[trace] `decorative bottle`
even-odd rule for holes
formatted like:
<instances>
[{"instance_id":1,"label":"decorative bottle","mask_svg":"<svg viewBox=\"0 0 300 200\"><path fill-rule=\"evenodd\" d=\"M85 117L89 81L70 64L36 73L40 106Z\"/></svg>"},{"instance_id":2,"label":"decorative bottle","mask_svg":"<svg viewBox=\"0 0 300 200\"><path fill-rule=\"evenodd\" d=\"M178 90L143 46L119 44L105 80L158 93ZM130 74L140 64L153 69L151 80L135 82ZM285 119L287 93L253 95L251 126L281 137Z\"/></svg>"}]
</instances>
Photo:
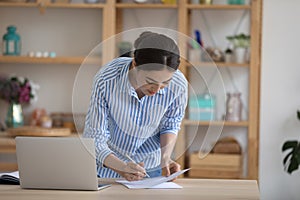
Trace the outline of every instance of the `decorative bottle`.
<instances>
[{"instance_id":1,"label":"decorative bottle","mask_svg":"<svg viewBox=\"0 0 300 200\"><path fill-rule=\"evenodd\" d=\"M242 108L241 93L227 93L226 111L226 115L225 120L228 121L241 121L242 116Z\"/></svg>"},{"instance_id":2,"label":"decorative bottle","mask_svg":"<svg viewBox=\"0 0 300 200\"><path fill-rule=\"evenodd\" d=\"M8 26L7 28L7 32L3 37L3 55L11 55L15 56L20 55L21 49L21 39L19 35L19 34L16 33L16 27L14 26Z\"/></svg>"}]
</instances>

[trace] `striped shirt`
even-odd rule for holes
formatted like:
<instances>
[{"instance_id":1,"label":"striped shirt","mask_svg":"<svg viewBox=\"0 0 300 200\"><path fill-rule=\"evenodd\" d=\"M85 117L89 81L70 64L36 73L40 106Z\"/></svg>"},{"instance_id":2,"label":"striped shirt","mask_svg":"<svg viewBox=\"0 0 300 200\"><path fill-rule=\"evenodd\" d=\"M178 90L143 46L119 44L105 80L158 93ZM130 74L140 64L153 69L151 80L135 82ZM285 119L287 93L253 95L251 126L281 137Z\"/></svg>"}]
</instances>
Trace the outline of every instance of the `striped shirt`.
<instances>
[{"instance_id":1,"label":"striped shirt","mask_svg":"<svg viewBox=\"0 0 300 200\"><path fill-rule=\"evenodd\" d=\"M168 86L160 90L154 96L145 96L139 99L137 93L131 85L128 78L128 74L132 59L122 57L113 60L105 66L95 75L88 113L87 113L84 132L84 137L90 137L95 139L97 167L99 177L120 177L117 173L103 165L105 158L112 153L123 161L128 162L128 159L124 156L127 154L137 162L144 162L146 170L159 166L161 154L160 145L160 134L169 133L177 134L180 128L181 123L187 103L187 82L183 74L178 69L174 74Z\"/></svg>"}]
</instances>

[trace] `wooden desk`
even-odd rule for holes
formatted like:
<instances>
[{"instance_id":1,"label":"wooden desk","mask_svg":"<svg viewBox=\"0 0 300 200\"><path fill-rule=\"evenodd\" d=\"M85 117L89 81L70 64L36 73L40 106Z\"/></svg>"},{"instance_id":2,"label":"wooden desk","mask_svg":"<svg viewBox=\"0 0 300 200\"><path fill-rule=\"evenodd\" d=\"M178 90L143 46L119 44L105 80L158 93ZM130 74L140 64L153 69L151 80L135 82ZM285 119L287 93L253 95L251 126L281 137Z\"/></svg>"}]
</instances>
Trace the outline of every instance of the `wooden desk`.
<instances>
[{"instance_id":1,"label":"wooden desk","mask_svg":"<svg viewBox=\"0 0 300 200\"><path fill-rule=\"evenodd\" d=\"M0 193L1 199L10 200L30 200L34 199L68 200L118 200L183 200L225 200L241 199L246 200L259 200L259 191L256 181L248 180L234 180L200 179L179 179L175 182L181 185L184 189L128 189L121 185L114 183L111 187L98 191L71 191L49 190L36 190L22 189L18 186L14 185L0 185Z\"/></svg>"}]
</instances>

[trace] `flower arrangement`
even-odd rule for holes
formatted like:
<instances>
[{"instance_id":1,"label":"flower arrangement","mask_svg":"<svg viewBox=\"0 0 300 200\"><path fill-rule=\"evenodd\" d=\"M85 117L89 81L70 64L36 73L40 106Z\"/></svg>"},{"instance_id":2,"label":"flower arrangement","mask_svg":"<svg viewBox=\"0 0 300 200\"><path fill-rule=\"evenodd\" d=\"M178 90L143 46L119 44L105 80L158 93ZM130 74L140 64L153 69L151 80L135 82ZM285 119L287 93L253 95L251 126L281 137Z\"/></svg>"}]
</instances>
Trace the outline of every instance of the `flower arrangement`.
<instances>
[{"instance_id":1,"label":"flower arrangement","mask_svg":"<svg viewBox=\"0 0 300 200\"><path fill-rule=\"evenodd\" d=\"M11 77L7 77L2 75L1 77L0 75L0 99L2 99L7 102L11 104L12 103L20 104L25 103L29 103L37 100L37 94L36 92L39 88L39 86L33 82L26 78L22 77L13 76Z\"/></svg>"}]
</instances>

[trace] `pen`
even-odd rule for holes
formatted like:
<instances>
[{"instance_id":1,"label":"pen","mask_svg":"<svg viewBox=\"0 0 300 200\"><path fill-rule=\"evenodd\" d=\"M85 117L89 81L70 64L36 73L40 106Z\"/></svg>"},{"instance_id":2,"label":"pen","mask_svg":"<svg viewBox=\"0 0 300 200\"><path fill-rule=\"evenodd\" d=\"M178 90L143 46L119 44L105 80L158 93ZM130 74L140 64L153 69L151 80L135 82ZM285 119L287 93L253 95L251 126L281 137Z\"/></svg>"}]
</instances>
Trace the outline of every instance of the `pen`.
<instances>
[{"instance_id":1,"label":"pen","mask_svg":"<svg viewBox=\"0 0 300 200\"><path fill-rule=\"evenodd\" d=\"M137 164L130 156L126 154L126 158L127 158L132 162L136 164ZM150 177L147 173L146 171L145 174L146 172L146 177L150 178Z\"/></svg>"}]
</instances>

